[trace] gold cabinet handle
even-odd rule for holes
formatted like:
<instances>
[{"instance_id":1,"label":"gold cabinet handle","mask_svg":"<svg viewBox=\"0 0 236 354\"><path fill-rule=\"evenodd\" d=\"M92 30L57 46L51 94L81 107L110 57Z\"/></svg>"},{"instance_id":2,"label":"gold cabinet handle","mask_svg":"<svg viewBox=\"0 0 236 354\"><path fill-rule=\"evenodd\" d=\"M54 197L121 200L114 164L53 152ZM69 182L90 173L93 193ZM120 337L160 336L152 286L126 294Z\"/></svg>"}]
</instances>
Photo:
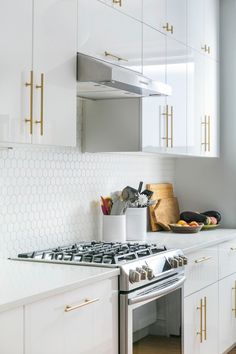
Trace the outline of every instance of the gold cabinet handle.
<instances>
[{"instance_id":1,"label":"gold cabinet handle","mask_svg":"<svg viewBox=\"0 0 236 354\"><path fill-rule=\"evenodd\" d=\"M205 52L207 52L208 49L206 43L205 45L200 48Z\"/></svg>"},{"instance_id":2,"label":"gold cabinet handle","mask_svg":"<svg viewBox=\"0 0 236 354\"><path fill-rule=\"evenodd\" d=\"M172 35L174 33L174 29L173 25L171 25L167 22L165 26L163 26L163 29L167 30L166 31L171 33Z\"/></svg>"},{"instance_id":3,"label":"gold cabinet handle","mask_svg":"<svg viewBox=\"0 0 236 354\"><path fill-rule=\"evenodd\" d=\"M200 310L200 328L198 332L197 331L197 335L201 336L200 337L200 343L204 342L203 341L203 327L202 323L203 315L203 301L201 298L200 302L200 306L196 308L198 309L196 310Z\"/></svg>"},{"instance_id":4,"label":"gold cabinet handle","mask_svg":"<svg viewBox=\"0 0 236 354\"><path fill-rule=\"evenodd\" d=\"M204 340L207 340L207 299L208 298L204 297L204 302L202 306L204 310L204 329L201 330L204 332Z\"/></svg>"},{"instance_id":5,"label":"gold cabinet handle","mask_svg":"<svg viewBox=\"0 0 236 354\"><path fill-rule=\"evenodd\" d=\"M232 310L234 313L235 319L236 317L236 280L234 285L235 286L231 289L234 290L234 308L232 308Z\"/></svg>"},{"instance_id":6,"label":"gold cabinet handle","mask_svg":"<svg viewBox=\"0 0 236 354\"><path fill-rule=\"evenodd\" d=\"M104 52L105 56L109 56L113 58L118 60L119 61L124 61L128 62L128 59L123 58L119 56L113 54L109 52L106 51Z\"/></svg>"},{"instance_id":7,"label":"gold cabinet handle","mask_svg":"<svg viewBox=\"0 0 236 354\"><path fill-rule=\"evenodd\" d=\"M40 120L36 120L35 123L36 124L40 124L40 132L41 136L43 136L44 130L44 75L45 74L41 73L41 81L40 85L36 85L36 89L40 89L41 93L40 111Z\"/></svg>"},{"instance_id":8,"label":"gold cabinet handle","mask_svg":"<svg viewBox=\"0 0 236 354\"><path fill-rule=\"evenodd\" d=\"M211 259L213 258L211 257L203 257L197 260L195 260L196 265L197 264L202 263Z\"/></svg>"},{"instance_id":9,"label":"gold cabinet handle","mask_svg":"<svg viewBox=\"0 0 236 354\"><path fill-rule=\"evenodd\" d=\"M207 53L210 54L211 53L211 49L209 45L207 48Z\"/></svg>"},{"instance_id":10,"label":"gold cabinet handle","mask_svg":"<svg viewBox=\"0 0 236 354\"><path fill-rule=\"evenodd\" d=\"M166 105L165 112L161 114L164 116L165 116L166 128L166 136L161 138L164 140L165 140L166 144L166 147L170 146L169 145L169 139L170 141L169 134L169 124L168 119L170 115L169 112L169 107L170 106Z\"/></svg>"},{"instance_id":11,"label":"gold cabinet handle","mask_svg":"<svg viewBox=\"0 0 236 354\"><path fill-rule=\"evenodd\" d=\"M203 123L202 121L201 124L203 127L204 125L204 140L201 144L203 147L204 145L204 150L206 153L207 149L207 140L206 142L207 136L207 117L205 114L204 119Z\"/></svg>"},{"instance_id":12,"label":"gold cabinet handle","mask_svg":"<svg viewBox=\"0 0 236 354\"><path fill-rule=\"evenodd\" d=\"M230 247L231 252L232 251L236 251L236 247Z\"/></svg>"},{"instance_id":13,"label":"gold cabinet handle","mask_svg":"<svg viewBox=\"0 0 236 354\"><path fill-rule=\"evenodd\" d=\"M171 121L171 136L170 140L171 144L171 148L173 148L173 113L174 115L173 110L173 106L171 106L171 111L170 115Z\"/></svg>"},{"instance_id":14,"label":"gold cabinet handle","mask_svg":"<svg viewBox=\"0 0 236 354\"><path fill-rule=\"evenodd\" d=\"M84 302L78 305L72 306L67 305L64 310L66 312L68 312L76 310L82 307L86 306L95 302L99 301L99 298L94 298L96 299L88 300L90 299L85 299Z\"/></svg>"},{"instance_id":15,"label":"gold cabinet handle","mask_svg":"<svg viewBox=\"0 0 236 354\"><path fill-rule=\"evenodd\" d=\"M210 152L211 148L211 118L212 117L208 116L208 124L207 122L208 128L208 140L207 144L208 148L208 152Z\"/></svg>"},{"instance_id":16,"label":"gold cabinet handle","mask_svg":"<svg viewBox=\"0 0 236 354\"><path fill-rule=\"evenodd\" d=\"M122 4L122 0L113 0L113 4L118 4L121 8Z\"/></svg>"},{"instance_id":17,"label":"gold cabinet handle","mask_svg":"<svg viewBox=\"0 0 236 354\"><path fill-rule=\"evenodd\" d=\"M26 82L25 85L26 87L30 87L30 109L29 118L25 119L25 120L26 123L30 123L30 133L32 136L33 132L33 93L34 75L32 69L30 72L30 82Z\"/></svg>"}]
</instances>

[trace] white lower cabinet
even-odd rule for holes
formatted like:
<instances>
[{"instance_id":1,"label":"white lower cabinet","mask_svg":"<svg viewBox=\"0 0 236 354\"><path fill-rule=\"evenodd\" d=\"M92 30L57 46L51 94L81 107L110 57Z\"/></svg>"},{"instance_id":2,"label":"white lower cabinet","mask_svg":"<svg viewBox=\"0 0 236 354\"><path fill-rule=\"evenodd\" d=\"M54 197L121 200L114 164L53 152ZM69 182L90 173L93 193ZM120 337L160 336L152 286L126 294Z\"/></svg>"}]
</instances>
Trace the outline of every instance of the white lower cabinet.
<instances>
[{"instance_id":1,"label":"white lower cabinet","mask_svg":"<svg viewBox=\"0 0 236 354\"><path fill-rule=\"evenodd\" d=\"M218 282L189 296L184 299L184 354L218 354Z\"/></svg>"},{"instance_id":2,"label":"white lower cabinet","mask_svg":"<svg viewBox=\"0 0 236 354\"><path fill-rule=\"evenodd\" d=\"M117 278L112 278L88 286L34 303L25 307L25 354L66 354L92 354L96 353L103 354L118 354L118 291Z\"/></svg>"},{"instance_id":3,"label":"white lower cabinet","mask_svg":"<svg viewBox=\"0 0 236 354\"><path fill-rule=\"evenodd\" d=\"M236 273L219 281L219 343L220 353L224 353L229 348L233 346L236 342Z\"/></svg>"},{"instance_id":4,"label":"white lower cabinet","mask_svg":"<svg viewBox=\"0 0 236 354\"><path fill-rule=\"evenodd\" d=\"M24 330L24 325L23 306L12 310L10 310L0 313L0 354L23 354L24 350L23 338Z\"/></svg>"}]
</instances>

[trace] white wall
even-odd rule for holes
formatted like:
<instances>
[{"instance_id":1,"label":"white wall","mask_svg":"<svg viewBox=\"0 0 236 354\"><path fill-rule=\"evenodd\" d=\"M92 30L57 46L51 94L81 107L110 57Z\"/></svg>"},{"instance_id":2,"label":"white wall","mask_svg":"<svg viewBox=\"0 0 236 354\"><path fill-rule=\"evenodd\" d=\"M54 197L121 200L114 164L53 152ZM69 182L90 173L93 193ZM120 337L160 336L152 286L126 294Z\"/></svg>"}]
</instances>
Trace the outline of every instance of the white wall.
<instances>
[{"instance_id":1,"label":"white wall","mask_svg":"<svg viewBox=\"0 0 236 354\"><path fill-rule=\"evenodd\" d=\"M178 159L176 163L176 193L180 200L182 210L195 210L202 211L215 209L221 211L223 215L223 219L222 224L227 227L236 227L236 20L236 0L221 0L221 75L220 79L221 87L221 118L221 150L219 159L202 159L198 158L186 159Z\"/></svg>"},{"instance_id":2,"label":"white wall","mask_svg":"<svg viewBox=\"0 0 236 354\"><path fill-rule=\"evenodd\" d=\"M121 189L127 185L137 187L140 180L146 182L174 182L174 159L164 159L148 155L90 154L82 154L80 149L50 147L46 148L23 146L9 151L0 151L0 257L13 256L21 252L74 242L78 240L98 239L99 219L101 215L99 201L100 195L107 195L112 191ZM79 147L81 133L79 130Z\"/></svg>"}]
</instances>

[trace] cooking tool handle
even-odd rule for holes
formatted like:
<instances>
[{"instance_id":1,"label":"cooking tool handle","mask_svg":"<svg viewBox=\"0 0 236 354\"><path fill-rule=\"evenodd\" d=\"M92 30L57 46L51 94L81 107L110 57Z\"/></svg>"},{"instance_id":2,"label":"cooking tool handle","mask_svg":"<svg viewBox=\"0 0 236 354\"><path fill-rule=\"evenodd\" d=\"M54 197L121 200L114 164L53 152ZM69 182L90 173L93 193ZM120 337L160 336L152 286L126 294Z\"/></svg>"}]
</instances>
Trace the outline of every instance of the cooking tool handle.
<instances>
[{"instance_id":1,"label":"cooking tool handle","mask_svg":"<svg viewBox=\"0 0 236 354\"><path fill-rule=\"evenodd\" d=\"M184 282L185 282L186 278L184 275L182 278L177 281L173 284L163 289L159 290L139 296L136 297L128 300L128 304L130 305L146 301L148 300L157 299L162 296L166 295L171 292L181 287Z\"/></svg>"}]
</instances>

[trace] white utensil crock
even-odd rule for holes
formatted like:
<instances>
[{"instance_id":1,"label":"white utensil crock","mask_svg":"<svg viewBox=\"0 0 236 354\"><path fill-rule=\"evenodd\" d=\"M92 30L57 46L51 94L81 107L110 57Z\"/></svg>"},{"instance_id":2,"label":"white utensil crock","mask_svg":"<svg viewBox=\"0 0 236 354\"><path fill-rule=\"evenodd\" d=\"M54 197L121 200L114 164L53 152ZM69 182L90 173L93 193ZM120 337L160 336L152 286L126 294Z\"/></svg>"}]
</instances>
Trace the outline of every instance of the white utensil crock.
<instances>
[{"instance_id":1,"label":"white utensil crock","mask_svg":"<svg viewBox=\"0 0 236 354\"><path fill-rule=\"evenodd\" d=\"M128 208L126 211L126 239L129 240L135 241L144 240L147 230L147 208Z\"/></svg>"},{"instance_id":2,"label":"white utensil crock","mask_svg":"<svg viewBox=\"0 0 236 354\"><path fill-rule=\"evenodd\" d=\"M103 224L102 231L103 241L120 242L125 242L126 240L126 215L103 215Z\"/></svg>"}]
</instances>

